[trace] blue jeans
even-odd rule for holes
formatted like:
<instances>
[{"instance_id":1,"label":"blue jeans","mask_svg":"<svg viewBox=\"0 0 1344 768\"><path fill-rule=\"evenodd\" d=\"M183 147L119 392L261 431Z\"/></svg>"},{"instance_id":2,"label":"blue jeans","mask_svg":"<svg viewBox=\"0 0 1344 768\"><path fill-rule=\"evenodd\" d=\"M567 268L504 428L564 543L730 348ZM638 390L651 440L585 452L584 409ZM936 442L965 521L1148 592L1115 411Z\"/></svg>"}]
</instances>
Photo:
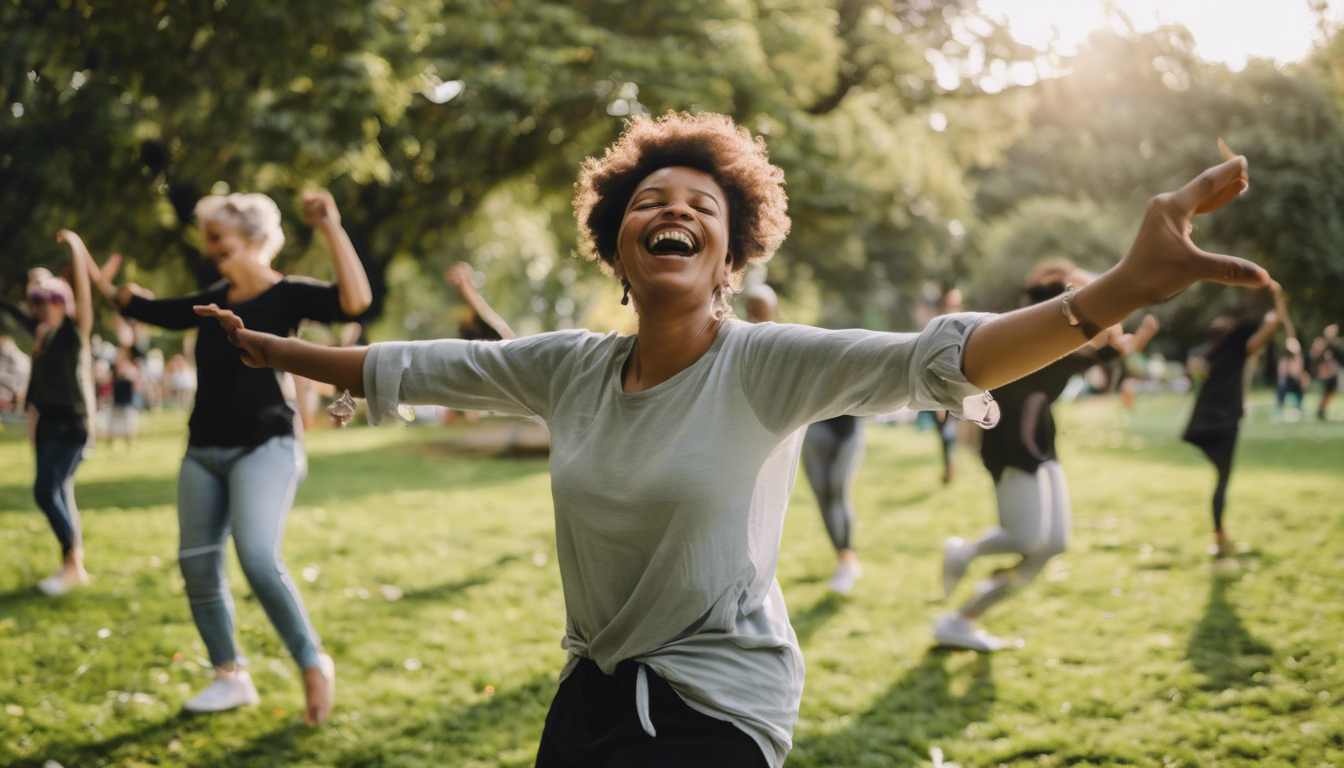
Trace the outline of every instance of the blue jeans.
<instances>
[{"instance_id":1,"label":"blue jeans","mask_svg":"<svg viewBox=\"0 0 1344 768\"><path fill-rule=\"evenodd\" d=\"M44 513L61 546L64 558L75 548L83 545L79 517L74 495L74 474L85 455L89 434L81 421L39 416L34 440L36 469L33 489L35 501Z\"/></svg>"},{"instance_id":2,"label":"blue jeans","mask_svg":"<svg viewBox=\"0 0 1344 768\"><path fill-rule=\"evenodd\" d=\"M245 577L288 650L301 668L317 667L320 644L297 589L282 560L284 526L298 486L306 473L306 460L296 439L277 436L254 448L199 446L188 447L177 482L180 535L179 561L192 613L213 665L220 666L239 658L234 639L235 611L226 574L224 548L231 534Z\"/></svg>"}]
</instances>

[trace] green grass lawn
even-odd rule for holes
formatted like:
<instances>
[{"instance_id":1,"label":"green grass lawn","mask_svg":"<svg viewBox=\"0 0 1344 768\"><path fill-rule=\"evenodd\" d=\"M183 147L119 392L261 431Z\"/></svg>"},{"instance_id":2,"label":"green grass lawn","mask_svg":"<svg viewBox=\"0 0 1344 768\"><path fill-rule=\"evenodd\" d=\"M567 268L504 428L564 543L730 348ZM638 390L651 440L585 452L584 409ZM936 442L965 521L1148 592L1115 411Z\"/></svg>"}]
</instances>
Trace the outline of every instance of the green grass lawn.
<instances>
[{"instance_id":1,"label":"green grass lawn","mask_svg":"<svg viewBox=\"0 0 1344 768\"><path fill-rule=\"evenodd\" d=\"M849 599L826 594L833 557L809 492L800 484L786 529L778 573L807 661L807 682L790 767L928 765L933 746L961 765L1344 766L1344 423L1271 423L1261 398L1243 434L1228 510L1230 531L1254 545L1235 570L1213 569L1206 553L1213 469L1179 439L1185 401L1154 396L1126 415L1108 398L1062 408L1062 455L1074 498L1075 541L1030 588L986 619L992 632L1026 638L1025 649L992 656L932 650L928 626L936 615L941 541L947 534L975 535L993 520L992 485L973 454L963 451L954 485L942 487L933 433L870 425L868 456L856 488L865 576ZM285 557L339 671L338 705L331 725L314 731L300 724L300 678L235 566L241 642L263 700L262 705L208 718L183 716L179 705L210 678L209 666L188 610L176 564L175 477L184 442L182 418L165 414L132 451L99 449L77 476L92 587L53 601L31 589L55 564L55 541L30 498L31 456L13 428L0 439L0 766L131 766L530 766L548 703L557 685L563 617L545 459L505 460L452 457L440 445L454 433L444 428L363 428L311 436L311 470L289 521ZM968 583L997 565L993 560L975 565Z\"/></svg>"}]
</instances>

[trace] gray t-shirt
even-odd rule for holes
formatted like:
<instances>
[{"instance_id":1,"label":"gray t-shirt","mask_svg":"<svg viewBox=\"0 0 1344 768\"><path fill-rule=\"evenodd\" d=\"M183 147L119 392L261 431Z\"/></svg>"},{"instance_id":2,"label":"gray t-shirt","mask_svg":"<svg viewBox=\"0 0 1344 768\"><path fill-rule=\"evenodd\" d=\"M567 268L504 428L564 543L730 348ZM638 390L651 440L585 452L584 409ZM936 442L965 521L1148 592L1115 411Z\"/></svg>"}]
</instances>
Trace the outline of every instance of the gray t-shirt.
<instances>
[{"instance_id":1,"label":"gray t-shirt","mask_svg":"<svg viewBox=\"0 0 1344 768\"><path fill-rule=\"evenodd\" d=\"M686 369L646 392L624 393L621 374L635 337L567 330L501 342L437 341L375 344L365 360L364 381L371 422L396 413L397 404L430 404L540 416L551 429L551 471L558 555L568 617L563 647L572 655L561 679L584 656L610 675L621 660L636 659L666 679L690 707L735 724L757 740L772 766L781 766L790 748L803 686L803 662L775 575L785 509L794 484L803 426L842 414L874 415L902 408L945 409L991 426L998 416L990 398L967 382L960 368L965 339L991 316L970 313L939 317L921 334L892 334L859 330L833 331L794 325L724 322L708 352ZM647 695L637 695L637 710L650 734Z\"/></svg>"}]
</instances>

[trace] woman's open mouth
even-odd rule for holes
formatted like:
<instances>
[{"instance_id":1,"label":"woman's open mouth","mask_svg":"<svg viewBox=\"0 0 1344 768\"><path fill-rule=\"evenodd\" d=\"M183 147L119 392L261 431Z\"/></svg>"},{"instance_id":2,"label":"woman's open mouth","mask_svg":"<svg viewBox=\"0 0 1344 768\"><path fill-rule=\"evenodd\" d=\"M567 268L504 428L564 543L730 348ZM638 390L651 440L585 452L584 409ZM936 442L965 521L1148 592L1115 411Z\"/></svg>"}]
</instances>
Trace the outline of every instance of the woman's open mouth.
<instances>
[{"instance_id":1,"label":"woman's open mouth","mask_svg":"<svg viewBox=\"0 0 1344 768\"><path fill-rule=\"evenodd\" d=\"M657 256L690 256L696 254L699 249L693 236L685 230L680 228L667 228L656 231L645 242L646 250L651 254Z\"/></svg>"}]
</instances>

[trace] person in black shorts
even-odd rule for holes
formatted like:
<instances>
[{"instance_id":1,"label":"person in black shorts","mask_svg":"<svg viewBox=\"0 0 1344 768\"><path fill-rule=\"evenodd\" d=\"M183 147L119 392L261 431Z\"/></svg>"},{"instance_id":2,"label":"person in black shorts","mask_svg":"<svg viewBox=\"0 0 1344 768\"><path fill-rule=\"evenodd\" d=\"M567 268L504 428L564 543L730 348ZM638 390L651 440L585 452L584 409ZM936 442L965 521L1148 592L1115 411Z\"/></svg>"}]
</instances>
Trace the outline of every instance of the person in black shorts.
<instances>
[{"instance_id":1,"label":"person in black shorts","mask_svg":"<svg viewBox=\"0 0 1344 768\"><path fill-rule=\"evenodd\" d=\"M1195 406L1182 439L1203 450L1218 472L1212 502L1214 537L1210 553L1220 557L1232 554L1235 548L1224 526L1224 509L1240 421L1244 413L1245 368L1249 359L1264 349L1269 344L1287 313L1281 288L1276 281L1270 285L1276 307L1258 323L1252 319L1224 315L1214 319L1209 325L1201 352L1191 357L1204 369L1206 377L1197 395Z\"/></svg>"},{"instance_id":2,"label":"person in black shorts","mask_svg":"<svg viewBox=\"0 0 1344 768\"><path fill-rule=\"evenodd\" d=\"M192 614L217 673L215 682L183 705L190 712L217 712L259 702L258 696L235 645L235 612L225 570L224 548L232 536L245 577L303 674L307 701L304 718L311 726L325 721L334 702L334 664L324 653L295 584L281 558L285 519L307 468L291 379L242 364L218 323L204 321L192 310L195 305L211 304L232 309L249 322L281 336L290 336L304 319L327 323L352 319L369 308L372 296L366 275L329 193L304 194L305 220L323 235L333 260L335 283L278 274L269 264L284 242L279 209L269 197L257 193L205 197L196 206L196 218L206 237L205 254L224 278L201 294L159 301L139 285L99 286L125 317L176 330L199 329L196 350L198 389L189 421L189 441L178 480L179 561Z\"/></svg>"},{"instance_id":3,"label":"person in black shorts","mask_svg":"<svg viewBox=\"0 0 1344 768\"><path fill-rule=\"evenodd\" d=\"M71 247L74 287L44 269L32 270L26 296L29 312L2 300L0 306L33 336L32 365L26 398L36 462L33 492L63 551L61 570L37 583L38 589L51 597L88 584L88 575L84 567L82 530L74 492L74 474L90 448L94 407L90 337L94 318L85 261L88 255L83 243L75 233L63 229L56 238Z\"/></svg>"},{"instance_id":4,"label":"person in black shorts","mask_svg":"<svg viewBox=\"0 0 1344 768\"><path fill-rule=\"evenodd\" d=\"M1055 425L1050 408L1073 376L1142 349L1159 329L1156 319L1148 314L1135 334L1125 335L1117 324L1064 358L991 392L1000 409L1000 423L983 434L980 457L994 479L999 521L973 542L950 536L944 543L943 583L945 598L950 596L974 559L987 555L1016 554L1022 558L1014 567L998 570L977 585L974 596L959 609L940 616L933 624L934 638L942 645L986 652L1007 648L1015 644L989 634L976 624L981 614L1020 591L1038 575L1050 559L1065 552L1071 526L1070 495L1055 451ZM1026 297L1032 305L1063 295L1068 288L1085 286L1092 278L1065 260L1050 260L1037 267L1027 279Z\"/></svg>"}]
</instances>

